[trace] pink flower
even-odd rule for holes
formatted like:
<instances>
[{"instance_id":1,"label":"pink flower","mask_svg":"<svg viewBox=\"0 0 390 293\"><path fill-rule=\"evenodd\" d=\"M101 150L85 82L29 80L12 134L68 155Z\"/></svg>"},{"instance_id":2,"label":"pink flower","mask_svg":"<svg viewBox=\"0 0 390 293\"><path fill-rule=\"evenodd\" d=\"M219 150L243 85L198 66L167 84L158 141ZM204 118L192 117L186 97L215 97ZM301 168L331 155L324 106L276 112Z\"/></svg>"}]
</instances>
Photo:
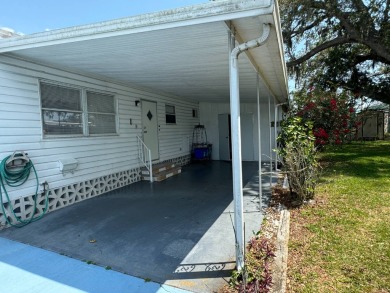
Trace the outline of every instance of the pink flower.
<instances>
[{"instance_id":1,"label":"pink flower","mask_svg":"<svg viewBox=\"0 0 390 293\"><path fill-rule=\"evenodd\" d=\"M330 101L330 109L333 111L337 109L337 102L333 97Z\"/></svg>"},{"instance_id":2,"label":"pink flower","mask_svg":"<svg viewBox=\"0 0 390 293\"><path fill-rule=\"evenodd\" d=\"M318 145L325 145L326 143L326 141L322 139L318 139L320 138L316 139L315 144Z\"/></svg>"},{"instance_id":3,"label":"pink flower","mask_svg":"<svg viewBox=\"0 0 390 293\"><path fill-rule=\"evenodd\" d=\"M320 138L328 139L329 137L328 133L322 128L318 128L315 132L314 130L314 133L313 133L315 137Z\"/></svg>"}]
</instances>

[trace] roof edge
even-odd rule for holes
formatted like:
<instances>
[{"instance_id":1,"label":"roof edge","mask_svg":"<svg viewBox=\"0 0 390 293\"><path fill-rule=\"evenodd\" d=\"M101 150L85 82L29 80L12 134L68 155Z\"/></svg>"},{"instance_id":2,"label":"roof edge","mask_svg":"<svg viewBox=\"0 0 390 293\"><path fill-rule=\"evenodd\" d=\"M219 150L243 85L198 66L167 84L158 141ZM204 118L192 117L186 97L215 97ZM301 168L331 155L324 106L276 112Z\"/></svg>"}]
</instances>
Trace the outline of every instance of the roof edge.
<instances>
[{"instance_id":1,"label":"roof edge","mask_svg":"<svg viewBox=\"0 0 390 293\"><path fill-rule=\"evenodd\" d=\"M287 65L286 67L285 56L284 45L283 36L280 18L279 5L277 0L275 0L275 6L274 15L277 38L279 43L280 57L282 62L283 72L285 84L286 95L284 98L283 102L287 102L289 97L288 76Z\"/></svg>"},{"instance_id":2,"label":"roof edge","mask_svg":"<svg viewBox=\"0 0 390 293\"><path fill-rule=\"evenodd\" d=\"M226 0L224 1L211 1L207 3L140 15L128 17L107 21L84 25L33 34L0 41L0 53L9 52L23 49L39 47L64 43L80 41L88 39L94 39L120 35L144 32L205 23L230 20L238 18L263 15L266 14L272 14L274 9L274 0Z\"/></svg>"}]
</instances>

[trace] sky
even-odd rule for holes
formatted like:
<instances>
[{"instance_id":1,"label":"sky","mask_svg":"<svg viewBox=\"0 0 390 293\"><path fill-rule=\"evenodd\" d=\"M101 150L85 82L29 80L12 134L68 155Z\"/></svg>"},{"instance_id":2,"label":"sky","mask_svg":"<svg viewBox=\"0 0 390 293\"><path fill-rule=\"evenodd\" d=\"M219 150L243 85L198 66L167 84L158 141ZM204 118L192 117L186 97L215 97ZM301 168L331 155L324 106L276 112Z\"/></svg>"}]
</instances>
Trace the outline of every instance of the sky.
<instances>
[{"instance_id":1,"label":"sky","mask_svg":"<svg viewBox=\"0 0 390 293\"><path fill-rule=\"evenodd\" d=\"M24 34L30 34L47 30L51 30L86 24L141 14L208 2L208 0L110 0L43 0L0 0L0 27L7 27Z\"/></svg>"}]
</instances>

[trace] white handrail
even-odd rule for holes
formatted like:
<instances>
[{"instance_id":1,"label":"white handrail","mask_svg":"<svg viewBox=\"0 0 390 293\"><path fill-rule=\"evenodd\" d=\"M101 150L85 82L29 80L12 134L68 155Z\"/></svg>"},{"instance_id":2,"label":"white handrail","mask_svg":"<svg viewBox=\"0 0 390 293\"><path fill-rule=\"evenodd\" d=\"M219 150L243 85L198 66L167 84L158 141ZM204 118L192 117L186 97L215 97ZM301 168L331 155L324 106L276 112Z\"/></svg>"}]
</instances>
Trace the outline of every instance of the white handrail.
<instances>
[{"instance_id":1,"label":"white handrail","mask_svg":"<svg viewBox=\"0 0 390 293\"><path fill-rule=\"evenodd\" d=\"M138 156L141 161L146 168L148 169L150 176L150 182L153 182L153 177L151 151L146 145L140 137L141 136L137 136L138 148Z\"/></svg>"}]
</instances>

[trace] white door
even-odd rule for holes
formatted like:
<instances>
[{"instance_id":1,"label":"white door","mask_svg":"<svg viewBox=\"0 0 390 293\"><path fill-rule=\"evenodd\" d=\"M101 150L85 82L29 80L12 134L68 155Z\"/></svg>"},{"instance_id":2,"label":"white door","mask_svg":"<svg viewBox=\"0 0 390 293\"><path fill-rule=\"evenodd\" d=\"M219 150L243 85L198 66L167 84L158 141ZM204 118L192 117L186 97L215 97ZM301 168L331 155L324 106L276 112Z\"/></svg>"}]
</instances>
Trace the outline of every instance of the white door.
<instances>
[{"instance_id":1,"label":"white door","mask_svg":"<svg viewBox=\"0 0 390 293\"><path fill-rule=\"evenodd\" d=\"M219 139L219 158L220 160L229 161L231 160L231 152L230 131L230 115L228 114L219 114L218 117Z\"/></svg>"},{"instance_id":2,"label":"white door","mask_svg":"<svg viewBox=\"0 0 390 293\"><path fill-rule=\"evenodd\" d=\"M241 114L241 140L242 156L242 160L245 161L253 161L254 159L254 152L253 131L253 115L252 113L246 114L248 113L244 114Z\"/></svg>"},{"instance_id":3,"label":"white door","mask_svg":"<svg viewBox=\"0 0 390 293\"><path fill-rule=\"evenodd\" d=\"M144 100L143 99L141 104L142 110L142 116L143 138L144 142L151 151L151 155L153 161L159 159L159 155L158 132L157 109L157 103Z\"/></svg>"}]
</instances>

